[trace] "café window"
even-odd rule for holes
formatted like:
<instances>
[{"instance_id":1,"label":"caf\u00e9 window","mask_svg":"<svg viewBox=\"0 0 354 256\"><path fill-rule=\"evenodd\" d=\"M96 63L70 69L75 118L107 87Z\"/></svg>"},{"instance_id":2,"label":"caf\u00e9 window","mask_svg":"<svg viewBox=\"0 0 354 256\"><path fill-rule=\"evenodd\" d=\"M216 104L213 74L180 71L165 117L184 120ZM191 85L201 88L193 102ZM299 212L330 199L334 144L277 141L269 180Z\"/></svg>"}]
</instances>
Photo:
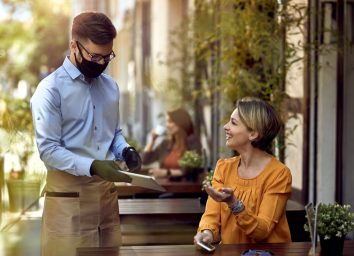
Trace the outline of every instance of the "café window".
<instances>
[{"instance_id":1,"label":"caf\u00e9 window","mask_svg":"<svg viewBox=\"0 0 354 256\"><path fill-rule=\"evenodd\" d=\"M354 1L349 1L351 2L347 2L346 9L346 24L345 22L347 37L346 37L347 39L349 44L352 45L354 44Z\"/></svg>"},{"instance_id":2,"label":"caf\u00e9 window","mask_svg":"<svg viewBox=\"0 0 354 256\"><path fill-rule=\"evenodd\" d=\"M320 35L321 44L333 44L337 43L338 25L337 20L338 22L337 15L337 6L335 2L331 1L322 1L321 3L321 7L320 11L321 23L320 21L321 26Z\"/></svg>"}]
</instances>

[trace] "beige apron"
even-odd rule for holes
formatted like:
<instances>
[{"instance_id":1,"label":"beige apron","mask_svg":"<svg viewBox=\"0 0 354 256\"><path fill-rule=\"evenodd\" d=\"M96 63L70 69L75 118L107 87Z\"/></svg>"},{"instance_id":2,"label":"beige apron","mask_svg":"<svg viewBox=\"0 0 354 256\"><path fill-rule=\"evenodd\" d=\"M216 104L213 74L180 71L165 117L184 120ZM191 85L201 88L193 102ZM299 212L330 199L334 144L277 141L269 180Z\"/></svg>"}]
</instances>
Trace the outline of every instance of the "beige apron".
<instances>
[{"instance_id":1,"label":"beige apron","mask_svg":"<svg viewBox=\"0 0 354 256\"><path fill-rule=\"evenodd\" d=\"M75 176L62 171L48 171L43 216L42 221L41 244L41 256L75 256L77 247L116 247L121 245L121 239L117 192L113 183L105 181L97 176L90 177L84 176Z\"/></svg>"}]
</instances>

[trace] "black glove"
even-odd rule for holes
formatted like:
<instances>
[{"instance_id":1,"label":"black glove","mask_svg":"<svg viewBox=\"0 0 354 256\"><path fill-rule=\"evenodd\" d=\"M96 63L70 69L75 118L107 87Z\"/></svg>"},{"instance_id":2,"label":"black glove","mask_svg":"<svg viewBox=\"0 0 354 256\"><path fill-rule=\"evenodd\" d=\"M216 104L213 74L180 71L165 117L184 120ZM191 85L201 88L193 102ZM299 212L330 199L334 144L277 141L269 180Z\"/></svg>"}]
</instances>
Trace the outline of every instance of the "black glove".
<instances>
[{"instance_id":1,"label":"black glove","mask_svg":"<svg viewBox=\"0 0 354 256\"><path fill-rule=\"evenodd\" d=\"M135 149L134 147L127 147L123 149L122 155L123 157L126 163L126 164L130 171L136 171L140 169L141 167L142 161L139 154L138 153Z\"/></svg>"},{"instance_id":2,"label":"black glove","mask_svg":"<svg viewBox=\"0 0 354 256\"><path fill-rule=\"evenodd\" d=\"M90 174L93 175L97 175L103 179L108 181L117 182L126 182L130 183L132 179L131 177L121 172L119 172L120 169L118 165L112 160L94 160L91 165L90 170Z\"/></svg>"}]
</instances>

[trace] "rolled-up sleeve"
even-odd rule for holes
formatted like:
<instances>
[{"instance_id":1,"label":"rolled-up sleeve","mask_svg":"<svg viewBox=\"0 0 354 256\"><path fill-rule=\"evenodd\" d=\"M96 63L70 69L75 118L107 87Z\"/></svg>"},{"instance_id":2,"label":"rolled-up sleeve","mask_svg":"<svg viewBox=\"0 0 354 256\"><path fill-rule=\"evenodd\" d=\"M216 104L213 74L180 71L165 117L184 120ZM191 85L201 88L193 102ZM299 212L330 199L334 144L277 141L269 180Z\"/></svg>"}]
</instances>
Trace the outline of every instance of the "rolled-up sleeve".
<instances>
[{"instance_id":1,"label":"rolled-up sleeve","mask_svg":"<svg viewBox=\"0 0 354 256\"><path fill-rule=\"evenodd\" d=\"M112 151L114 155L117 160L123 160L122 153L124 148L129 146L129 145L126 141L122 133L122 131L119 127L117 130L116 128L115 134L111 148Z\"/></svg>"}]
</instances>

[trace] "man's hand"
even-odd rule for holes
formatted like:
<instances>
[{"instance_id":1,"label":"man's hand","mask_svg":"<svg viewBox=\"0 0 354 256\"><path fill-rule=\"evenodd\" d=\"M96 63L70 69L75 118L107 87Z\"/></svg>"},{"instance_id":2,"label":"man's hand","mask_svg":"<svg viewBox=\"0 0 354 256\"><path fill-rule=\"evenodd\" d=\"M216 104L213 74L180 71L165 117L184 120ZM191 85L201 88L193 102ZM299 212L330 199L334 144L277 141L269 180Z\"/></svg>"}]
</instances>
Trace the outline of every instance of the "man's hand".
<instances>
[{"instance_id":1,"label":"man's hand","mask_svg":"<svg viewBox=\"0 0 354 256\"><path fill-rule=\"evenodd\" d=\"M142 161L139 154L138 153L135 149L134 147L127 147L123 149L122 155L123 157L126 163L126 164L130 171L136 171L140 169L141 167Z\"/></svg>"},{"instance_id":2,"label":"man's hand","mask_svg":"<svg viewBox=\"0 0 354 256\"><path fill-rule=\"evenodd\" d=\"M130 183L132 179L131 177L125 174L118 171L119 170L120 170L119 166L112 160L94 160L91 165L90 170L91 175L97 175L103 179L108 181L115 182L126 182Z\"/></svg>"}]
</instances>

